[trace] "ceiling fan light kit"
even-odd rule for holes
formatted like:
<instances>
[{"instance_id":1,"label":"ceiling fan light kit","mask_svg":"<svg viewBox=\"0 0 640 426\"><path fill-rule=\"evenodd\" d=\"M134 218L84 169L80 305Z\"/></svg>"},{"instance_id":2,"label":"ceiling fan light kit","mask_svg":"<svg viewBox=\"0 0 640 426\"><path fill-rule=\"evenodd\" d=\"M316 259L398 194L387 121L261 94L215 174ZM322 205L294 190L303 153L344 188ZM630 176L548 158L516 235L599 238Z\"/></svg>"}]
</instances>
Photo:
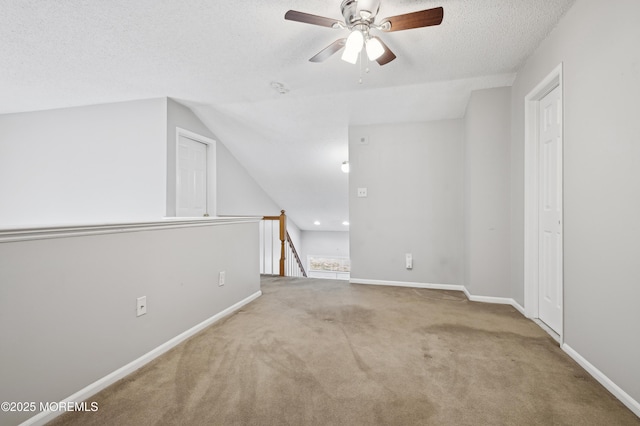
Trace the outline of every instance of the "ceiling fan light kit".
<instances>
[{"instance_id":1,"label":"ceiling fan light kit","mask_svg":"<svg viewBox=\"0 0 640 426\"><path fill-rule=\"evenodd\" d=\"M341 59L352 64L355 64L362 49L364 41L364 37L362 33L356 30L351 32L346 41L345 48L343 53Z\"/></svg>"},{"instance_id":2,"label":"ceiling fan light kit","mask_svg":"<svg viewBox=\"0 0 640 426\"><path fill-rule=\"evenodd\" d=\"M381 57L384 54L385 50L378 38L369 38L366 43L366 50L369 60L374 61Z\"/></svg>"},{"instance_id":3,"label":"ceiling fan light kit","mask_svg":"<svg viewBox=\"0 0 640 426\"><path fill-rule=\"evenodd\" d=\"M380 24L376 24L375 20L380 7L381 0L343 0L341 7L344 22L333 19L291 10L285 14L285 19L294 21L337 29L347 29L351 32L347 38L337 40L310 59L311 62L322 62L343 48L342 60L355 65L364 46L370 61L375 61L382 65L386 65L397 57L384 43L380 38L370 35L370 29L389 32L440 25L443 19L444 12L442 7L424 10L386 18L381 20Z\"/></svg>"},{"instance_id":4,"label":"ceiling fan light kit","mask_svg":"<svg viewBox=\"0 0 640 426\"><path fill-rule=\"evenodd\" d=\"M379 39L369 36L367 29L363 30L359 29L354 29L346 40L345 49L342 55L341 59L352 64L355 64L364 45L368 57L370 61L374 61L384 54L385 50Z\"/></svg>"}]
</instances>

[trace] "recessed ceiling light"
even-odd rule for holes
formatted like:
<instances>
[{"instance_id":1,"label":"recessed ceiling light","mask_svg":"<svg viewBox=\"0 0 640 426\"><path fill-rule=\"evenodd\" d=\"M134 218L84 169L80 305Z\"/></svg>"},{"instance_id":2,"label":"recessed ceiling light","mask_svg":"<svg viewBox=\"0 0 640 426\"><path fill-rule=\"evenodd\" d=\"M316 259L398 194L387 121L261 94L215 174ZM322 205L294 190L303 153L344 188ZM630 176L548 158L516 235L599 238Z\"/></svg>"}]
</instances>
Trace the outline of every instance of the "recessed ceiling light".
<instances>
[{"instance_id":1,"label":"recessed ceiling light","mask_svg":"<svg viewBox=\"0 0 640 426\"><path fill-rule=\"evenodd\" d=\"M316 220L315 222L314 220L314 225L318 226L319 224L320 226L320 222Z\"/></svg>"},{"instance_id":2,"label":"recessed ceiling light","mask_svg":"<svg viewBox=\"0 0 640 426\"><path fill-rule=\"evenodd\" d=\"M348 221L344 221L343 220L342 225L347 226L349 226L349 222Z\"/></svg>"}]
</instances>

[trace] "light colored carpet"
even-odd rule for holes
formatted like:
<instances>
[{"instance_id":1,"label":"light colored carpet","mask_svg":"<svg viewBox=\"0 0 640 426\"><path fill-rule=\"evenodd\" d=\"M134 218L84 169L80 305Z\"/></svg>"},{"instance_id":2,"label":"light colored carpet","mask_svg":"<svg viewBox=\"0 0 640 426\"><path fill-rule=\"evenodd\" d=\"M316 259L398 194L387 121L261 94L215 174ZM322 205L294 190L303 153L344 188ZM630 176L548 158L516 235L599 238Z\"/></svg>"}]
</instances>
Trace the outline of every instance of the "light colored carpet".
<instances>
[{"instance_id":1,"label":"light colored carpet","mask_svg":"<svg viewBox=\"0 0 640 426\"><path fill-rule=\"evenodd\" d=\"M640 425L640 420L568 357L546 333L510 306L469 302L461 292L350 284L344 281L266 277L262 281L263 296L90 399L99 403L99 411L69 413L53 421L53 425L494 425Z\"/></svg>"}]
</instances>

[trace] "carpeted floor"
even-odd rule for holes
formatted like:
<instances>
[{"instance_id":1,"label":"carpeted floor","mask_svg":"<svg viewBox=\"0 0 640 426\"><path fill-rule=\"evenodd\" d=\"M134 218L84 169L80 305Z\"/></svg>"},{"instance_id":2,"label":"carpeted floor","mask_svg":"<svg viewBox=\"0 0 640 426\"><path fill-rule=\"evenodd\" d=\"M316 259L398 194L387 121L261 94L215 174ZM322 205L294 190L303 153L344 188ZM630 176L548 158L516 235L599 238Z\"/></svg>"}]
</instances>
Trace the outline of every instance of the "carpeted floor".
<instances>
[{"instance_id":1,"label":"carpeted floor","mask_svg":"<svg viewBox=\"0 0 640 426\"><path fill-rule=\"evenodd\" d=\"M266 277L262 281L263 296L90 399L99 403L98 412L69 413L54 420L53 425L468 425L640 425L640 420L568 357L546 333L510 306L469 302L461 292L350 284L344 281Z\"/></svg>"}]
</instances>

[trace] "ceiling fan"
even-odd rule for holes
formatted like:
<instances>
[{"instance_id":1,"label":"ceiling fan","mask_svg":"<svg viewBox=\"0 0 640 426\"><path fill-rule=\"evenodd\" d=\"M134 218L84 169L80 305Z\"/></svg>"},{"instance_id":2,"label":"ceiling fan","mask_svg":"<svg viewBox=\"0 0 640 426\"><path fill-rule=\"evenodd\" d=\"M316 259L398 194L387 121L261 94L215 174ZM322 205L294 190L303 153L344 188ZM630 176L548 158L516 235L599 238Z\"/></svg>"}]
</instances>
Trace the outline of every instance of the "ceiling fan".
<instances>
[{"instance_id":1,"label":"ceiling fan","mask_svg":"<svg viewBox=\"0 0 640 426\"><path fill-rule=\"evenodd\" d=\"M351 32L348 37L337 40L311 58L310 62L322 62L345 47L342 59L354 65L357 61L360 53L364 46L369 60L378 62L382 66L395 59L396 55L389 49L379 37L370 35L370 29L390 32L439 25L443 19L443 8L439 7L395 16L382 19L378 25L374 22L380 6L380 0L343 0L341 6L344 22L338 20L291 10L285 13L285 19L305 23L337 29L347 29Z\"/></svg>"}]
</instances>

